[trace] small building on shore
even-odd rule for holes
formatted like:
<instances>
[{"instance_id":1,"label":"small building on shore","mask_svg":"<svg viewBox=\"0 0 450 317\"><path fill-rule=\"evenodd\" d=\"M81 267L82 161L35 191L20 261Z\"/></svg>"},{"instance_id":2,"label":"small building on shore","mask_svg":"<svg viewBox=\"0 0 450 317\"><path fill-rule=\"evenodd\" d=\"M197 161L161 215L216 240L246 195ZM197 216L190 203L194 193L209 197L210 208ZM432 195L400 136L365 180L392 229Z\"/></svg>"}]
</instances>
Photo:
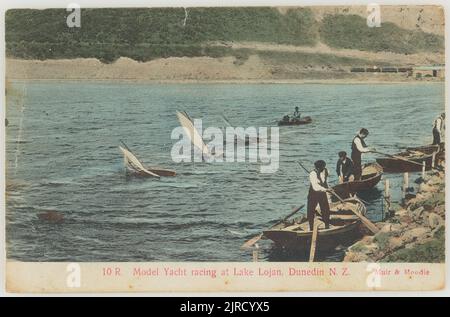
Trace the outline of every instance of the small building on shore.
<instances>
[{"instance_id":1,"label":"small building on shore","mask_svg":"<svg viewBox=\"0 0 450 317\"><path fill-rule=\"evenodd\" d=\"M413 77L417 79L424 78L441 78L441 79L445 78L445 65L434 65L430 66L421 66L413 67Z\"/></svg>"}]
</instances>

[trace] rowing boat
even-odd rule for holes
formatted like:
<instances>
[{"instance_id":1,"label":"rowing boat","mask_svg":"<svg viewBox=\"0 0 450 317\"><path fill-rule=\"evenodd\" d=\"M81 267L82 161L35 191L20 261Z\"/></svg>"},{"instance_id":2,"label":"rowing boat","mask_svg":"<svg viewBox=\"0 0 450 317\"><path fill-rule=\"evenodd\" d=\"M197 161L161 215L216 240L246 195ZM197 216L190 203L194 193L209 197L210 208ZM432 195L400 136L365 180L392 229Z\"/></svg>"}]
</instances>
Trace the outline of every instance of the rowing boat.
<instances>
[{"instance_id":1,"label":"rowing boat","mask_svg":"<svg viewBox=\"0 0 450 317\"><path fill-rule=\"evenodd\" d=\"M390 157L378 158L376 159L377 163L383 167L384 172L391 173L416 172L421 171L423 162L425 162L425 169L430 171L432 164L432 160L433 154L426 154L421 152L413 151L404 151L406 152L401 152Z\"/></svg>"},{"instance_id":2,"label":"rowing boat","mask_svg":"<svg viewBox=\"0 0 450 317\"><path fill-rule=\"evenodd\" d=\"M434 145L432 144L423 146L415 147L409 147L408 146L407 151L413 152L414 151L423 153L427 154L431 154L436 151L435 164L439 164L441 161L445 160L445 142L443 142L438 145Z\"/></svg>"},{"instance_id":3,"label":"rowing boat","mask_svg":"<svg viewBox=\"0 0 450 317\"><path fill-rule=\"evenodd\" d=\"M375 163L371 163L363 166L361 178L362 179L353 181L341 183L333 186L333 190L342 198L348 198L352 194L371 189L377 185L381 179L383 172L383 168L379 164Z\"/></svg>"},{"instance_id":4,"label":"rowing boat","mask_svg":"<svg viewBox=\"0 0 450 317\"><path fill-rule=\"evenodd\" d=\"M119 146L119 148L122 152L124 156L124 162L127 174L130 174L134 176L143 177L154 177L158 178L162 176L175 176L176 172L172 170L153 167L152 168L144 167L137 157L128 149L122 148L124 147Z\"/></svg>"},{"instance_id":5,"label":"rowing boat","mask_svg":"<svg viewBox=\"0 0 450 317\"><path fill-rule=\"evenodd\" d=\"M300 119L282 120L278 122L278 125L281 126L288 126L301 125L308 124L312 122L312 118L310 116L306 116Z\"/></svg>"},{"instance_id":6,"label":"rowing boat","mask_svg":"<svg viewBox=\"0 0 450 317\"><path fill-rule=\"evenodd\" d=\"M324 252L333 250L339 245L347 245L353 242L361 236L362 232L362 226L360 218L354 214L353 210L364 216L366 210L365 206L358 199L348 199L343 203L339 202L330 204L330 225L327 230L320 216L316 218L316 222L318 221L318 226L317 246L318 252ZM305 216L276 225L269 229L263 232L263 236L275 242L277 246L287 249L292 249L301 252L308 252L311 245L312 232L309 228L309 224Z\"/></svg>"},{"instance_id":7,"label":"rowing boat","mask_svg":"<svg viewBox=\"0 0 450 317\"><path fill-rule=\"evenodd\" d=\"M425 162L425 169L429 171L432 167L433 161L433 155L435 159L435 165L439 163L439 161L445 159L445 154L444 150L436 152L433 151L433 146L424 146L422 147L410 148L405 151L395 154L389 157L378 158L376 159L377 163L383 167L384 172L391 173L417 172L422 170L423 162Z\"/></svg>"},{"instance_id":8,"label":"rowing boat","mask_svg":"<svg viewBox=\"0 0 450 317\"><path fill-rule=\"evenodd\" d=\"M433 144L415 147L409 147L408 146L407 151L418 151L427 154L431 154L434 152L444 152L445 150L445 143L443 142L438 145L433 145Z\"/></svg>"}]
</instances>

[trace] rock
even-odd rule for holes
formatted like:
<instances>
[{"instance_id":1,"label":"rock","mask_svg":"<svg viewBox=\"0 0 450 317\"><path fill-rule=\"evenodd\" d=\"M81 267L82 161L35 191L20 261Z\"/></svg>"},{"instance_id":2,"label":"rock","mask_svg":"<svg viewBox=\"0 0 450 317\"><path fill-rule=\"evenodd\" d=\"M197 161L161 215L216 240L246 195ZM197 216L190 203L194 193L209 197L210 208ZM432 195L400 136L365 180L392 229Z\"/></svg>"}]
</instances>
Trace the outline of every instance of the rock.
<instances>
[{"instance_id":1,"label":"rock","mask_svg":"<svg viewBox=\"0 0 450 317\"><path fill-rule=\"evenodd\" d=\"M401 230L402 229L402 225L401 224L393 223L389 223L385 225L380 229L380 232L392 234L393 233L395 233Z\"/></svg>"},{"instance_id":2,"label":"rock","mask_svg":"<svg viewBox=\"0 0 450 317\"><path fill-rule=\"evenodd\" d=\"M368 245L372 243L373 241L373 236L372 236L366 235L368 236L364 236L361 240L360 242L366 245Z\"/></svg>"},{"instance_id":3,"label":"rock","mask_svg":"<svg viewBox=\"0 0 450 317\"><path fill-rule=\"evenodd\" d=\"M392 224L387 224L383 226L380 230L380 232L387 233L391 232L391 228Z\"/></svg>"},{"instance_id":4,"label":"rock","mask_svg":"<svg viewBox=\"0 0 450 317\"><path fill-rule=\"evenodd\" d=\"M381 230L387 223L385 222L376 222L375 224L378 228L379 229Z\"/></svg>"},{"instance_id":5,"label":"rock","mask_svg":"<svg viewBox=\"0 0 450 317\"><path fill-rule=\"evenodd\" d=\"M366 250L365 254L371 254L376 253L379 249L379 245L376 243L373 243L366 245L367 252Z\"/></svg>"},{"instance_id":6,"label":"rock","mask_svg":"<svg viewBox=\"0 0 450 317\"><path fill-rule=\"evenodd\" d=\"M403 216L407 215L409 211L407 209L401 208L398 210L397 210L395 214L397 215L395 216Z\"/></svg>"},{"instance_id":7,"label":"rock","mask_svg":"<svg viewBox=\"0 0 450 317\"><path fill-rule=\"evenodd\" d=\"M413 201L417 203L417 202L421 202L430 198L433 195L429 192L424 192L420 190L420 186L419 189L420 192L418 193L417 194L415 199L411 200L411 203L413 203ZM422 183L421 187L423 185Z\"/></svg>"},{"instance_id":8,"label":"rock","mask_svg":"<svg viewBox=\"0 0 450 317\"><path fill-rule=\"evenodd\" d=\"M393 237L389 239L389 249L393 251L394 251L402 247L404 244L402 239L398 237Z\"/></svg>"},{"instance_id":9,"label":"rock","mask_svg":"<svg viewBox=\"0 0 450 317\"><path fill-rule=\"evenodd\" d=\"M351 252L358 253L366 253L368 250L366 244L361 241L358 242L349 247L349 251Z\"/></svg>"},{"instance_id":10,"label":"rock","mask_svg":"<svg viewBox=\"0 0 450 317\"><path fill-rule=\"evenodd\" d=\"M434 213L430 213L428 217L428 224L431 229L435 229L443 225L444 224L444 220L438 214Z\"/></svg>"},{"instance_id":11,"label":"rock","mask_svg":"<svg viewBox=\"0 0 450 317\"><path fill-rule=\"evenodd\" d=\"M431 232L428 228L422 227L418 227L413 229L405 231L401 236L400 238L404 244L406 244L414 241L419 239L423 239L424 237L428 237Z\"/></svg>"},{"instance_id":12,"label":"rock","mask_svg":"<svg viewBox=\"0 0 450 317\"><path fill-rule=\"evenodd\" d=\"M374 237L374 242L375 242L379 245L379 249L383 250L388 246L388 242L390 238L389 233L379 231Z\"/></svg>"},{"instance_id":13,"label":"rock","mask_svg":"<svg viewBox=\"0 0 450 317\"><path fill-rule=\"evenodd\" d=\"M440 176L439 178L439 174L437 175L435 175L429 178L427 182L427 185L435 185L439 184L443 182L443 180Z\"/></svg>"},{"instance_id":14,"label":"rock","mask_svg":"<svg viewBox=\"0 0 450 317\"><path fill-rule=\"evenodd\" d=\"M445 216L445 205L439 205L435 207L434 210L435 213L441 216Z\"/></svg>"},{"instance_id":15,"label":"rock","mask_svg":"<svg viewBox=\"0 0 450 317\"><path fill-rule=\"evenodd\" d=\"M407 215L401 217L399 217L399 220L402 224L409 225L412 223L413 223L413 218L411 216Z\"/></svg>"},{"instance_id":16,"label":"rock","mask_svg":"<svg viewBox=\"0 0 450 317\"><path fill-rule=\"evenodd\" d=\"M411 216L412 214L413 219L418 220L422 215L425 209L424 207L420 207L416 209L411 211Z\"/></svg>"},{"instance_id":17,"label":"rock","mask_svg":"<svg viewBox=\"0 0 450 317\"><path fill-rule=\"evenodd\" d=\"M357 252L352 252L350 251L346 253L346 254L343 261L346 262L363 262L368 260L370 258L365 254Z\"/></svg>"},{"instance_id":18,"label":"rock","mask_svg":"<svg viewBox=\"0 0 450 317\"><path fill-rule=\"evenodd\" d=\"M41 220L46 221L53 223L60 223L64 221L64 217L62 213L55 211L49 211L45 212L38 214L38 218Z\"/></svg>"}]
</instances>

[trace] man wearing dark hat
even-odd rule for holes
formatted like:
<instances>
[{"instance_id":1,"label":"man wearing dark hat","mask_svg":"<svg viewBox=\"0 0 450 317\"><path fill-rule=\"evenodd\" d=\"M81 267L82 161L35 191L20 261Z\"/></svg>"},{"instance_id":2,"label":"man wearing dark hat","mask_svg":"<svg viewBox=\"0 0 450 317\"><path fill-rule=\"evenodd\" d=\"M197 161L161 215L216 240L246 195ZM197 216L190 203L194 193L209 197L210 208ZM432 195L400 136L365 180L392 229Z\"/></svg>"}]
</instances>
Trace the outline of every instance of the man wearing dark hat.
<instances>
[{"instance_id":1,"label":"man wearing dark hat","mask_svg":"<svg viewBox=\"0 0 450 317\"><path fill-rule=\"evenodd\" d=\"M328 172L326 168L326 164L323 160L319 160L314 163L315 169L309 173L310 186L308 195L307 212L307 216L311 232L313 230L315 213L315 209L319 203L322 218L325 224L325 228L328 229L329 225L330 209L327 196L328 186L327 182Z\"/></svg>"},{"instance_id":2,"label":"man wearing dark hat","mask_svg":"<svg viewBox=\"0 0 450 317\"><path fill-rule=\"evenodd\" d=\"M339 158L337 162L336 171L339 179L339 183L347 182L350 181L354 180L353 171L353 162L347 157L347 153L344 151L338 152Z\"/></svg>"},{"instance_id":3,"label":"man wearing dark hat","mask_svg":"<svg viewBox=\"0 0 450 317\"><path fill-rule=\"evenodd\" d=\"M370 149L366 144L364 140L368 135L369 131L363 127L353 139L351 148L352 150L351 157L353 164L353 172L355 180L360 180L362 172L361 159L362 153L366 153L368 152L375 151L375 149Z\"/></svg>"}]
</instances>

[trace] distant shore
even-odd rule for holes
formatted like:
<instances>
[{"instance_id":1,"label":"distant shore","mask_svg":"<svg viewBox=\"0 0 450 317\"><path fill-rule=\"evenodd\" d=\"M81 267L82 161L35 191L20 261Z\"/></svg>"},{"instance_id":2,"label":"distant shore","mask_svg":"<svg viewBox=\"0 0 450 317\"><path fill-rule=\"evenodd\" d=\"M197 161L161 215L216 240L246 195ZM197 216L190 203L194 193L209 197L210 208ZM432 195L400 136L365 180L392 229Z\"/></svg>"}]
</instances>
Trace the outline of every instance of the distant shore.
<instances>
[{"instance_id":1,"label":"distant shore","mask_svg":"<svg viewBox=\"0 0 450 317\"><path fill-rule=\"evenodd\" d=\"M287 84L368 84L425 83L444 82L435 78L418 80L399 73L352 73L347 70L324 70L318 67L303 70L290 74L289 78L284 78L273 73L269 65L262 61L255 55L242 65L236 65L233 57L216 58L206 57L186 58L188 57L159 59L146 62L139 62L126 58L121 58L115 62L110 64L101 63L99 60L90 58L83 59L47 60L42 61L38 60L6 59L6 81L24 80L39 81L43 80L50 81L93 81L114 82L165 83L240 84L244 83L253 84L272 84L276 83Z\"/></svg>"}]
</instances>

